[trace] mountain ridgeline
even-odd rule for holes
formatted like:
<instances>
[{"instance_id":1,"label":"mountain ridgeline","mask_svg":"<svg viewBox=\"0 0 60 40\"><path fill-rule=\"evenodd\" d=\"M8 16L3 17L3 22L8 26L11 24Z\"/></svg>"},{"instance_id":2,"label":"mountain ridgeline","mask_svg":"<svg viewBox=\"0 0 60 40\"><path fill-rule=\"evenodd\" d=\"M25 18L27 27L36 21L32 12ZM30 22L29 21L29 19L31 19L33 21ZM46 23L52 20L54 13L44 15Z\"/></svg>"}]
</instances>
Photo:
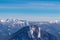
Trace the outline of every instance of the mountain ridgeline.
<instances>
[{"instance_id":1,"label":"mountain ridgeline","mask_svg":"<svg viewBox=\"0 0 60 40\"><path fill-rule=\"evenodd\" d=\"M51 22L35 22L23 20L0 20L0 40L60 40L60 22L56 23L56 22L49 23Z\"/></svg>"}]
</instances>

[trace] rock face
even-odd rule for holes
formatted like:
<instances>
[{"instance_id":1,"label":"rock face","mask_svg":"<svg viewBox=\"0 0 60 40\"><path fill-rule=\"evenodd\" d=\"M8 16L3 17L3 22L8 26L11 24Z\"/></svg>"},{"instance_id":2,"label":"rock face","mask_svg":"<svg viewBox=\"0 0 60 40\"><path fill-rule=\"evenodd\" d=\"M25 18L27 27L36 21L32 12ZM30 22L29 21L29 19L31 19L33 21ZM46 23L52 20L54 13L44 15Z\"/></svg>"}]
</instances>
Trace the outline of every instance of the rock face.
<instances>
[{"instance_id":1,"label":"rock face","mask_svg":"<svg viewBox=\"0 0 60 40\"><path fill-rule=\"evenodd\" d=\"M41 28L35 25L33 26L28 26L24 27L12 35L10 36L9 40L57 40L56 36L53 35L41 29L42 30L38 29ZM29 31L32 30L32 33ZM41 33L39 33L39 32L40 32ZM40 34L40 37L39 35ZM39 36L39 37L38 38L38 36Z\"/></svg>"},{"instance_id":2,"label":"rock face","mask_svg":"<svg viewBox=\"0 0 60 40\"><path fill-rule=\"evenodd\" d=\"M29 22L22 20L8 20L4 21L6 20L1 20L0 23L0 40L60 40L60 21L59 23L55 23L43 22ZM27 24L28 24L28 25L27 26Z\"/></svg>"},{"instance_id":3,"label":"rock face","mask_svg":"<svg viewBox=\"0 0 60 40\"><path fill-rule=\"evenodd\" d=\"M21 29L21 28L26 26L27 25L26 22L23 21L25 20L21 21L17 19L13 19L9 20L11 19L7 19L5 20L0 20L0 40L8 40L9 36ZM28 22L27 21L27 23L28 23Z\"/></svg>"}]
</instances>

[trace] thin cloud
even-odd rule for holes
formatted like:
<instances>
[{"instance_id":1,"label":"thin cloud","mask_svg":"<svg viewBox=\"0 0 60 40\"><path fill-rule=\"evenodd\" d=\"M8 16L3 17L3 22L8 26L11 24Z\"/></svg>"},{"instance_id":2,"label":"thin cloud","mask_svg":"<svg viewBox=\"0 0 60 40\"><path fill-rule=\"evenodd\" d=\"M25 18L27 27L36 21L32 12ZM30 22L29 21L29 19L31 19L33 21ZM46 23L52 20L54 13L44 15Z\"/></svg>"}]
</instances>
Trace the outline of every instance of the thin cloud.
<instances>
[{"instance_id":1,"label":"thin cloud","mask_svg":"<svg viewBox=\"0 0 60 40\"><path fill-rule=\"evenodd\" d=\"M3 5L5 4L1 5L0 3L0 8L31 8L40 9L38 8L47 9L60 9L60 4L58 3L28 3L24 4L7 4Z\"/></svg>"}]
</instances>

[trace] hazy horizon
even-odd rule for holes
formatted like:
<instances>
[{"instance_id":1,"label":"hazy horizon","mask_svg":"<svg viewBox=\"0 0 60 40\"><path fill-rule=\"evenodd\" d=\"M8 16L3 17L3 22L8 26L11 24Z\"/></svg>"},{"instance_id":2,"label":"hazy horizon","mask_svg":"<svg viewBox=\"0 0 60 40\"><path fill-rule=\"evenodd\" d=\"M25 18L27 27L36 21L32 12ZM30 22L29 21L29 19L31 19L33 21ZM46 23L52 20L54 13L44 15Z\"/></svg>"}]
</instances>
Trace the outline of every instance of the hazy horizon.
<instances>
[{"instance_id":1,"label":"hazy horizon","mask_svg":"<svg viewBox=\"0 0 60 40\"><path fill-rule=\"evenodd\" d=\"M56 20L60 20L60 1L58 0L0 0L0 19L5 19L12 18L19 19L23 19L35 21L43 21Z\"/></svg>"}]
</instances>

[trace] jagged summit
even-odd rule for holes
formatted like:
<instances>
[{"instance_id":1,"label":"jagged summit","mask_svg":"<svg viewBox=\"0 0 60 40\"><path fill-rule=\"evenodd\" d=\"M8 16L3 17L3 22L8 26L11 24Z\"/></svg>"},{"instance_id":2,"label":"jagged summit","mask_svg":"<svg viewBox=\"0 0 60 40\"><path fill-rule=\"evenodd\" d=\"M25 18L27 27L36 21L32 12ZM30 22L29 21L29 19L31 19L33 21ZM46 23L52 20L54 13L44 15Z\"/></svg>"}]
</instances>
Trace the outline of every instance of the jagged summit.
<instances>
[{"instance_id":1,"label":"jagged summit","mask_svg":"<svg viewBox=\"0 0 60 40\"><path fill-rule=\"evenodd\" d=\"M35 31L39 31L39 32L36 32L38 34L38 38L41 38L40 30L46 31L42 33L48 32L49 34L51 34L57 37L55 37L59 39L60 38L60 24L59 21L52 21L51 23L49 21L39 21L39 22L36 22L35 21L33 22L33 21L27 21L27 20L18 20L18 19L6 19L6 20L0 20L0 38L3 38L1 39L2 40L6 39L7 38L11 35L19 31L19 30L21 30L21 29L23 30L22 28L24 28L25 29L25 27L29 27L30 28L31 26L33 26L33 28L31 28L32 30L30 30L32 35L33 34L33 32L35 30ZM36 27L36 30L34 29ZM39 27L37 28L37 27ZM35 26L34 26L35 25ZM26 31L27 31L27 30ZM22 32L22 31L21 31ZM24 33L24 32L23 32ZM34 34L35 35L35 34ZM45 35L45 34L44 35ZM47 35L47 34L46 34ZM33 36L32 36L33 37Z\"/></svg>"}]
</instances>

